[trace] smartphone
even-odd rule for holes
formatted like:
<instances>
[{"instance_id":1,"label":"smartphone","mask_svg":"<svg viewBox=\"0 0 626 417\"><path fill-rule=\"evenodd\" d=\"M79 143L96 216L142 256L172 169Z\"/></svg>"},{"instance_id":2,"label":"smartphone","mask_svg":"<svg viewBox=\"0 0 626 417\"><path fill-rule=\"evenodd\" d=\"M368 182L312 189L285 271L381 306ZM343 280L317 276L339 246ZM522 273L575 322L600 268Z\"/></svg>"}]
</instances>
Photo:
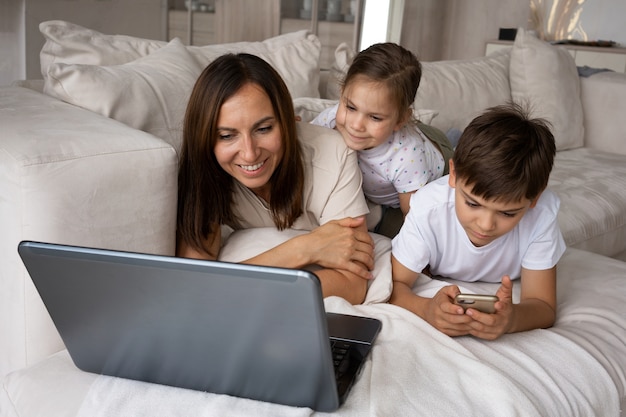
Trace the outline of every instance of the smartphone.
<instances>
[{"instance_id":1,"label":"smartphone","mask_svg":"<svg viewBox=\"0 0 626 417\"><path fill-rule=\"evenodd\" d=\"M495 302L499 300L497 296L491 295L469 294L458 294L455 298L454 303L460 306L465 310L468 308L472 308L482 312L489 313L495 313Z\"/></svg>"}]
</instances>

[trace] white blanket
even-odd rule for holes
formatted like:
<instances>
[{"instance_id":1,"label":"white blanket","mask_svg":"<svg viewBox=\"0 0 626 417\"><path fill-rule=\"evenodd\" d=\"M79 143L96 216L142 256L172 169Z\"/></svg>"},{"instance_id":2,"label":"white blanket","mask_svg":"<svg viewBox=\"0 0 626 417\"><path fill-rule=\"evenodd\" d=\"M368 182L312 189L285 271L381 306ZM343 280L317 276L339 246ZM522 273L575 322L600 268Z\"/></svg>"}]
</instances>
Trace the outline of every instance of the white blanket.
<instances>
[{"instance_id":1,"label":"white blanket","mask_svg":"<svg viewBox=\"0 0 626 417\"><path fill-rule=\"evenodd\" d=\"M496 342L482 342L470 337L452 338L445 336L417 317L400 308L390 305L351 306L339 297L326 298L327 311L376 317L383 322L383 328L363 371L344 405L333 416L441 416L464 415L499 416L588 416L592 415L615 416L619 414L617 391L608 374L588 353L565 338L546 329L506 336ZM94 379L78 413L79 417L172 416L323 416L309 409L296 408L109 377L99 376Z\"/></svg>"},{"instance_id":2,"label":"white blanket","mask_svg":"<svg viewBox=\"0 0 626 417\"><path fill-rule=\"evenodd\" d=\"M625 399L626 360L626 264L584 252L568 250L559 268L559 317L554 328L506 335L495 341L483 341L470 337L449 338L407 311L389 304L351 305L337 297L326 298L325 305L328 311L374 317L382 321L383 327L362 372L343 406L333 416L520 416L620 416L620 402ZM65 351L32 367L9 375L0 394L0 415L14 417L52 417L269 416L326 416L305 408L296 408L238 398L90 374L77 370ZM422 278L416 292L429 295L446 283ZM494 292L494 285L470 287L477 292ZM593 279L595 272L601 275L600 285Z\"/></svg>"}]
</instances>

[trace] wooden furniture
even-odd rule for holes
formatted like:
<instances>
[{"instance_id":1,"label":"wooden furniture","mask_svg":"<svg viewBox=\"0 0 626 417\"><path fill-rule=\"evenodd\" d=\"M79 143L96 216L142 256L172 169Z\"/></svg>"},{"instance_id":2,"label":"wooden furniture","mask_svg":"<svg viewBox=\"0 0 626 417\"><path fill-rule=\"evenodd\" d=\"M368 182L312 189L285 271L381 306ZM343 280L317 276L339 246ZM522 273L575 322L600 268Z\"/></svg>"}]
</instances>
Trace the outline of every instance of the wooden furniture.
<instances>
[{"instance_id":1,"label":"wooden furniture","mask_svg":"<svg viewBox=\"0 0 626 417\"><path fill-rule=\"evenodd\" d=\"M321 42L322 46L320 65L322 69L329 69L334 61L334 52L339 44L346 43L356 50L358 48L363 10L363 0L336 0L339 13L331 14L327 13L331 9L330 0L281 0L281 15L280 34L287 33L299 30L308 29L317 35ZM310 3L310 9L303 8L305 3Z\"/></svg>"},{"instance_id":2,"label":"wooden furniture","mask_svg":"<svg viewBox=\"0 0 626 417\"><path fill-rule=\"evenodd\" d=\"M567 49L574 58L577 66L586 66L594 68L610 69L616 72L626 73L626 48L616 47L600 47L564 44L558 45ZM491 40L486 43L486 55L499 49L509 47L513 45L513 41Z\"/></svg>"},{"instance_id":3,"label":"wooden furniture","mask_svg":"<svg viewBox=\"0 0 626 417\"><path fill-rule=\"evenodd\" d=\"M261 40L277 35L279 31L280 0L266 0L262 2L255 0L215 0L204 3L200 0L194 8L188 9L177 1L170 2L168 13L168 40L178 37L189 45L199 45L245 41L254 41Z\"/></svg>"}]
</instances>

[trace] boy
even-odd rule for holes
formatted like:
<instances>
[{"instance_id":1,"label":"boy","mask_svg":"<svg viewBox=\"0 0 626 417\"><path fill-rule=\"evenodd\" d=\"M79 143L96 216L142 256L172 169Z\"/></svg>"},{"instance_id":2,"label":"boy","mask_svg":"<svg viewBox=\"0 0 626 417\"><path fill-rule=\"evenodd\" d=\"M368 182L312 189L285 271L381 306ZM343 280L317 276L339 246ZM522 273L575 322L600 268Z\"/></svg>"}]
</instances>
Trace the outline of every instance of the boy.
<instances>
[{"instance_id":1,"label":"boy","mask_svg":"<svg viewBox=\"0 0 626 417\"><path fill-rule=\"evenodd\" d=\"M427 185L411 197L410 210L399 233L392 242L393 291L390 302L410 310L447 335L454 336L470 334L483 339L495 339L503 334L551 326L555 321L556 301L556 264L566 248L557 221L559 198L546 188L556 150L553 136L543 119L531 119L519 105L510 104L491 108L473 120L463 133L450 164L450 174ZM454 285L442 287L432 299L418 296L411 291L420 272L466 281L501 282L493 315L470 308L466 310L452 302L460 289ZM512 279L521 278L521 301L514 305L512 301Z\"/></svg>"}]
</instances>

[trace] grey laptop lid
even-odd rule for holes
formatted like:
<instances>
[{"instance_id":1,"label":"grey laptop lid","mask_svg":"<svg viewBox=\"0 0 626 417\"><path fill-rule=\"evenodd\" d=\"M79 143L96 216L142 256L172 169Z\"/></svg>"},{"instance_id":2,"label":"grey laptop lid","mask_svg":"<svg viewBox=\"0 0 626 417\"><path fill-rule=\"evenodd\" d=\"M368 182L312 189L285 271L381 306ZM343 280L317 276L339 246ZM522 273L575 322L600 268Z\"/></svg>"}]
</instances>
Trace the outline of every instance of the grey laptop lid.
<instances>
[{"instance_id":1,"label":"grey laptop lid","mask_svg":"<svg viewBox=\"0 0 626 417\"><path fill-rule=\"evenodd\" d=\"M198 390L220 393L325 411L335 410L342 403L380 328L380 322L374 319L325 313L319 279L308 271L198 260L34 242L21 242L18 251L76 366L84 371ZM351 363L336 384L329 334L332 338L354 342L351 352Z\"/></svg>"}]
</instances>

